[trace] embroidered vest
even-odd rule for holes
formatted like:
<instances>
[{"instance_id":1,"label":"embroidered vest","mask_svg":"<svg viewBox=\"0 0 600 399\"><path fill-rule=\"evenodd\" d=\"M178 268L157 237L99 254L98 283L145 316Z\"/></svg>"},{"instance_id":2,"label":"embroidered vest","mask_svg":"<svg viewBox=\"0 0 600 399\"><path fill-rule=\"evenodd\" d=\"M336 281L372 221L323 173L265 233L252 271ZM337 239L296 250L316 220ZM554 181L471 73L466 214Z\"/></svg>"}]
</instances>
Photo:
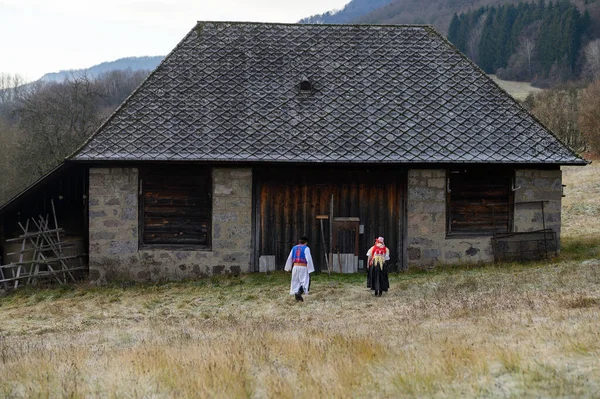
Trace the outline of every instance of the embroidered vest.
<instances>
[{"instance_id":1,"label":"embroidered vest","mask_svg":"<svg viewBox=\"0 0 600 399\"><path fill-rule=\"evenodd\" d=\"M293 263L297 263L305 265L307 265L307 260L305 255L305 251L307 247L306 245L296 245L293 249Z\"/></svg>"}]
</instances>

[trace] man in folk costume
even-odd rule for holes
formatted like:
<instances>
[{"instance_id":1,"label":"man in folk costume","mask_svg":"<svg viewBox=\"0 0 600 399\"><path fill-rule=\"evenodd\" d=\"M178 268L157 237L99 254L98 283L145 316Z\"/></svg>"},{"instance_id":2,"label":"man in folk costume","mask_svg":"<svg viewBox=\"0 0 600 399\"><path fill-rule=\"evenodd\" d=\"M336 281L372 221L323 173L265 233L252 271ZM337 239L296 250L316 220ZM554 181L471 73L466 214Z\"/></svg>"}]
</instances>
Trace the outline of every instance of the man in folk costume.
<instances>
[{"instance_id":1,"label":"man in folk costume","mask_svg":"<svg viewBox=\"0 0 600 399\"><path fill-rule=\"evenodd\" d=\"M388 272L388 267L386 262L390 260L390 251L384 244L384 237L380 237L375 240L375 245L368 250L367 254L368 258L367 269L368 267L367 287L374 291L375 296L382 296L382 291L388 291L389 287Z\"/></svg>"},{"instance_id":2,"label":"man in folk costume","mask_svg":"<svg viewBox=\"0 0 600 399\"><path fill-rule=\"evenodd\" d=\"M292 272L290 294L295 296L296 301L303 301L302 294L309 294L310 278L310 273L314 272L314 265L309 247L307 245L308 241L308 237L300 237L299 244L293 247L288 257L285 267L285 271Z\"/></svg>"}]
</instances>

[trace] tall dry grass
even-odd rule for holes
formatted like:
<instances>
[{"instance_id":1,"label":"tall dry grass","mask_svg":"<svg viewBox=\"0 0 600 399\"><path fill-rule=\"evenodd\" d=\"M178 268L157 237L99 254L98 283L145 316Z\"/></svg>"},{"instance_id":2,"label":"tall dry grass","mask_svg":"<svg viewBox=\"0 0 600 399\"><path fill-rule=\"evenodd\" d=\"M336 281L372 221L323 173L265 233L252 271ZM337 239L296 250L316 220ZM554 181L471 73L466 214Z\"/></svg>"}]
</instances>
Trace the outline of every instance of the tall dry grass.
<instances>
[{"instance_id":1,"label":"tall dry grass","mask_svg":"<svg viewBox=\"0 0 600 399\"><path fill-rule=\"evenodd\" d=\"M563 167L563 182L566 186L564 192L566 196L563 200L562 234L569 239L593 235L597 236L600 235L600 167L598 160L590 165L583 167L577 166Z\"/></svg>"},{"instance_id":2,"label":"tall dry grass","mask_svg":"<svg viewBox=\"0 0 600 399\"><path fill-rule=\"evenodd\" d=\"M280 397L598 397L600 390L600 265L597 252L599 237L575 225L567 226L563 257L549 263L491 265L483 267L460 266L427 272L392 275L390 293L375 299L365 287L364 276L316 276L305 303L297 303L287 295L290 275L281 273L235 277L217 277L198 281L152 285L116 284L103 288L82 286L22 291L0 299L0 397L234 397ZM596 174L583 179L582 190L591 192ZM589 215L582 219L591 230L600 223ZM566 205L587 199L572 194L565 198ZM584 171L566 172L567 181ZM569 208L565 215L578 214Z\"/></svg>"}]
</instances>

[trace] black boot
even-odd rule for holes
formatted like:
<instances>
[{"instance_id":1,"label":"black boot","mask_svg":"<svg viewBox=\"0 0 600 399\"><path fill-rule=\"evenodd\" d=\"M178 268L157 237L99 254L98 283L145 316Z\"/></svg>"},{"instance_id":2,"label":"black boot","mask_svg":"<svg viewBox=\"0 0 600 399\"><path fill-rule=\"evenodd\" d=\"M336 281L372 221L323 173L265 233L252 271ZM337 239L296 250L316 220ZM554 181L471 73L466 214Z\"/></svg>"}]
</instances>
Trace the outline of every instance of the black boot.
<instances>
[{"instance_id":1,"label":"black boot","mask_svg":"<svg viewBox=\"0 0 600 399\"><path fill-rule=\"evenodd\" d=\"M303 303L303 299L302 295L304 292L302 285L296 293L295 292L295 297L296 301L302 301Z\"/></svg>"}]
</instances>

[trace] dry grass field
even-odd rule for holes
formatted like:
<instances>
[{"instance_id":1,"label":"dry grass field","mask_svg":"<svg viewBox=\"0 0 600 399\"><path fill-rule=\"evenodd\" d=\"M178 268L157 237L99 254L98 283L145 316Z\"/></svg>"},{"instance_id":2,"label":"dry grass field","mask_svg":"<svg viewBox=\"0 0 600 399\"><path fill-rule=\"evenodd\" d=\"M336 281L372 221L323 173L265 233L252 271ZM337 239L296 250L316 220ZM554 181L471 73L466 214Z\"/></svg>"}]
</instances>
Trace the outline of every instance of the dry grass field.
<instances>
[{"instance_id":1,"label":"dry grass field","mask_svg":"<svg viewBox=\"0 0 600 399\"><path fill-rule=\"evenodd\" d=\"M428 272L413 272L391 276L391 292L375 299L364 286L364 276L314 276L311 295L299 304L287 295L289 275L281 273L222 277L179 283L138 285L114 284L103 288L82 286L21 291L0 299L0 397L76 397L137 398L208 397L254 398L445 397L598 397L600 393L600 220L599 213L600 167L564 169L567 189L562 257L546 263L489 265L484 267L460 266Z\"/></svg>"},{"instance_id":2,"label":"dry grass field","mask_svg":"<svg viewBox=\"0 0 600 399\"><path fill-rule=\"evenodd\" d=\"M574 237L600 235L600 161L594 161L592 164L584 167L563 167L563 182L566 186L564 193L566 196L563 200L563 212L562 223L563 233L569 238Z\"/></svg>"}]
</instances>

